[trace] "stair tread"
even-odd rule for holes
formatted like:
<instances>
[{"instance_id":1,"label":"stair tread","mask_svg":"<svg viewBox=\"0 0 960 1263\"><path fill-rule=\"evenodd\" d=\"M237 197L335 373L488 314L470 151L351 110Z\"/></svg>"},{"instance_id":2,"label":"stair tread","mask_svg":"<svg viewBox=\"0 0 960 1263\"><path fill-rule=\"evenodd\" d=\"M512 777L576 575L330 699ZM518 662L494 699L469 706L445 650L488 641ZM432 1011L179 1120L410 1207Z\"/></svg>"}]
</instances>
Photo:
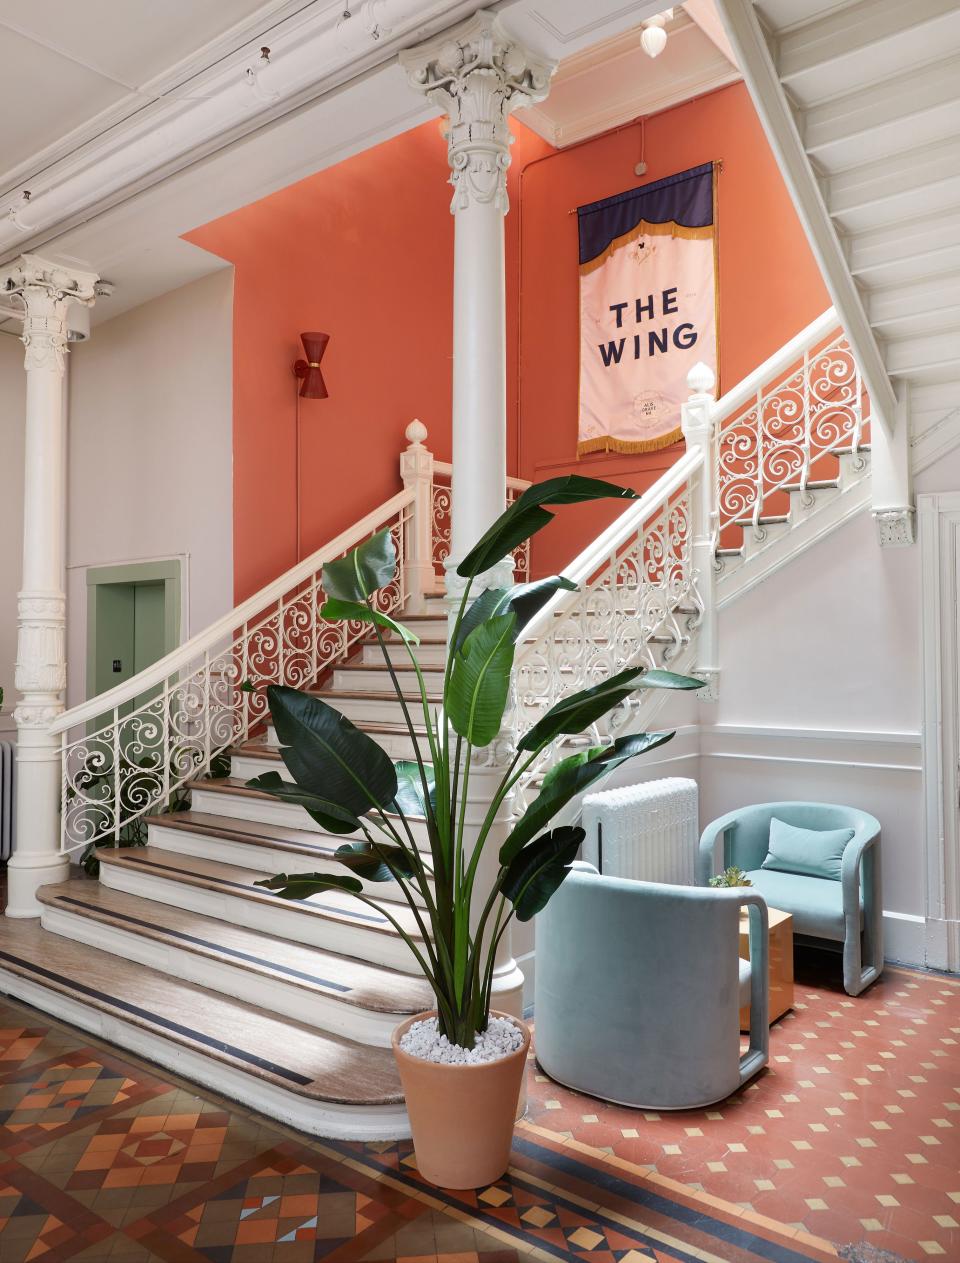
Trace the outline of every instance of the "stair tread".
<instances>
[{"instance_id":1,"label":"stair tread","mask_svg":"<svg viewBox=\"0 0 960 1263\"><path fill-rule=\"evenodd\" d=\"M335 671L341 671L357 672L364 671L381 671L387 674L388 670L386 663L381 660L377 663L349 662L335 664ZM444 664L421 664L420 669L423 674L443 674L445 670ZM393 671L398 674L405 673L414 674L414 668L412 663L392 663Z\"/></svg>"},{"instance_id":2,"label":"stair tread","mask_svg":"<svg viewBox=\"0 0 960 1263\"><path fill-rule=\"evenodd\" d=\"M398 1103L403 1099L391 1051L353 1042L217 993L46 931L37 921L0 918L0 968L169 1040L304 1097L332 1103L371 1106Z\"/></svg>"},{"instance_id":3,"label":"stair tread","mask_svg":"<svg viewBox=\"0 0 960 1263\"><path fill-rule=\"evenodd\" d=\"M255 800L276 803L280 801L268 792L249 787L244 779L232 777L225 777L212 779L188 781L185 787L193 791L210 791L231 796L247 797ZM415 815L409 811L404 813L409 821L422 821L424 817ZM171 817L187 813L172 813L158 818L165 825ZM389 811L384 814L389 818L395 820L400 819L397 814ZM260 829L260 823L251 819L248 823ZM244 818L239 817L230 818L242 823ZM314 836L328 836L313 831ZM216 813L195 813L208 816ZM276 759L280 758L278 747Z\"/></svg>"},{"instance_id":4,"label":"stair tread","mask_svg":"<svg viewBox=\"0 0 960 1263\"><path fill-rule=\"evenodd\" d=\"M329 995L346 1004L381 1013L407 1015L432 1008L432 994L425 980L390 968L255 931L191 911L179 909L107 887L89 879L78 878L56 885L41 888L37 896L41 903L99 923L108 924L173 947L275 978L285 983Z\"/></svg>"},{"instance_id":5,"label":"stair tread","mask_svg":"<svg viewBox=\"0 0 960 1263\"><path fill-rule=\"evenodd\" d=\"M230 816L221 816L205 812L183 811L147 817L147 823L170 829L209 834L229 838L253 845L267 845L274 849L290 850L302 854L314 854L319 859L332 857L337 846L342 845L343 839L330 837L310 830L302 830Z\"/></svg>"},{"instance_id":6,"label":"stair tread","mask_svg":"<svg viewBox=\"0 0 960 1263\"><path fill-rule=\"evenodd\" d=\"M148 845L144 847L101 848L98 855L101 865L122 867L130 871L183 883L273 906L280 905L299 915L311 915L352 927L400 938L387 915L378 915L379 900L374 908L349 894L337 891L326 891L304 900L284 899L276 893L255 885L257 881L274 874L181 854ZM423 940L410 907L391 902L388 913L412 939Z\"/></svg>"},{"instance_id":7,"label":"stair tread","mask_svg":"<svg viewBox=\"0 0 960 1263\"><path fill-rule=\"evenodd\" d=\"M330 686L322 688L305 690L313 695L325 698L339 698L343 699L400 702L395 691L384 691L348 690ZM442 695L438 693L431 693L428 689L427 702L442 702ZM412 701L419 702L419 693L404 694L404 700L408 702Z\"/></svg>"}]
</instances>

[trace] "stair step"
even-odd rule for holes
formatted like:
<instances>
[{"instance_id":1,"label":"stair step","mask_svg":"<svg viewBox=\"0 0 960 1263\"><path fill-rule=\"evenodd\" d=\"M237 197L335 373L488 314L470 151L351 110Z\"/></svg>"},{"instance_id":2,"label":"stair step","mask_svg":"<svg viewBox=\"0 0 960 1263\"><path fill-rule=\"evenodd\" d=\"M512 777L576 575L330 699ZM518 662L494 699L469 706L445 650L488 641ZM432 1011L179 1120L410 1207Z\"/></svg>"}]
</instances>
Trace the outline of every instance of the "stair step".
<instances>
[{"instance_id":1,"label":"stair step","mask_svg":"<svg viewBox=\"0 0 960 1263\"><path fill-rule=\"evenodd\" d=\"M415 959L392 922L396 921L415 942L423 939L410 908L377 900L374 907L342 892L328 891L305 900L288 900L254 883L273 874L177 854L150 845L140 848L100 848L100 881L107 887L273 935L406 972L417 969Z\"/></svg>"},{"instance_id":2,"label":"stair step","mask_svg":"<svg viewBox=\"0 0 960 1263\"><path fill-rule=\"evenodd\" d=\"M243 781L228 777L212 780L199 780L188 782L187 787L191 792L192 813L214 816L225 816L258 824L265 824L327 836L322 828L298 805L281 801L264 791L248 788ZM429 843L425 821L421 818L407 817L417 845L422 849L428 849ZM283 772L282 763L276 762L276 770Z\"/></svg>"},{"instance_id":3,"label":"stair step","mask_svg":"<svg viewBox=\"0 0 960 1263\"><path fill-rule=\"evenodd\" d=\"M322 690L323 694L386 694L391 698L395 698L394 684L385 664L375 665L356 663L348 663L337 666L334 671L332 684ZM408 699L420 700L419 679L410 663L394 667L397 682L404 696ZM442 689L444 666L440 664L433 666L422 666L422 673L428 697L439 694Z\"/></svg>"},{"instance_id":4,"label":"stair step","mask_svg":"<svg viewBox=\"0 0 960 1263\"><path fill-rule=\"evenodd\" d=\"M366 731L371 725L384 723L398 725L404 722L403 708L395 693L382 691L370 692L351 690L322 690L317 694L358 726ZM423 722L423 712L418 699L408 698L407 708L414 723ZM428 704L431 710L441 704L440 694L428 695ZM409 701L416 701L412 707Z\"/></svg>"},{"instance_id":5,"label":"stair step","mask_svg":"<svg viewBox=\"0 0 960 1263\"><path fill-rule=\"evenodd\" d=\"M415 759L415 751L406 724L401 722L392 723L388 722L379 723L366 718L359 726L378 743L392 759ZM280 744L272 724L269 724L263 744L264 747L275 754ZM248 763L236 764L242 770L232 773L242 779L249 779L267 769L262 766L255 767L248 772ZM424 751L428 748L426 729L414 723L414 729ZM243 760L256 757L248 748L244 746ZM411 715L415 721L417 716Z\"/></svg>"},{"instance_id":6,"label":"stair step","mask_svg":"<svg viewBox=\"0 0 960 1263\"><path fill-rule=\"evenodd\" d=\"M446 660L446 637L435 642L421 640L420 644L413 647L418 662L424 670L437 669L443 670ZM362 648L359 658L359 664L370 668L384 665L383 653L379 645L366 643ZM385 645L391 662L396 666L405 665L410 666L410 658L407 649L397 640L392 640Z\"/></svg>"},{"instance_id":7,"label":"stair step","mask_svg":"<svg viewBox=\"0 0 960 1263\"><path fill-rule=\"evenodd\" d=\"M43 906L42 923L47 930L195 984L364 1044L389 1048L392 1031L404 1017L432 1008L432 992L424 979L238 927L222 921L113 890L97 882L82 878L42 888L37 897Z\"/></svg>"},{"instance_id":8,"label":"stair step","mask_svg":"<svg viewBox=\"0 0 960 1263\"><path fill-rule=\"evenodd\" d=\"M149 844L169 852L270 872L322 872L345 875L348 871L334 856L337 847L360 836L339 837L302 830L267 825L246 819L185 811L147 817ZM372 896L393 902L406 902L398 882L388 881L380 883L365 882L365 891Z\"/></svg>"},{"instance_id":9,"label":"stair step","mask_svg":"<svg viewBox=\"0 0 960 1263\"><path fill-rule=\"evenodd\" d=\"M0 981L6 993L260 1111L316 1135L371 1140L410 1135L392 1053L323 1032L89 946L47 932L38 921L0 918Z\"/></svg>"}]
</instances>

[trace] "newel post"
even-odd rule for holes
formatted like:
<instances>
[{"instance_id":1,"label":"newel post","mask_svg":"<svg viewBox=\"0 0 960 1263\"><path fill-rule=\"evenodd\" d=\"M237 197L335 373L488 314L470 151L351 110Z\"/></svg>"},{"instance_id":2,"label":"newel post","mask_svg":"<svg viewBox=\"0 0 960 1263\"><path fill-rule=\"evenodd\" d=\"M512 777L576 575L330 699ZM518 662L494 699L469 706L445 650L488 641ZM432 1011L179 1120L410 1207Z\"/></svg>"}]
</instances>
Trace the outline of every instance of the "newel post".
<instances>
[{"instance_id":1,"label":"newel post","mask_svg":"<svg viewBox=\"0 0 960 1263\"><path fill-rule=\"evenodd\" d=\"M703 604L703 612L696 631L696 654L694 674L708 683L697 695L701 701L715 701L718 695L719 679L719 656L716 599L715 536L719 516L718 503L719 488L713 414L715 375L708 365L699 361L689 372L687 382L691 392L688 401L681 405L681 424L688 452L700 449L703 454L703 462L689 489L691 558L696 578L696 587Z\"/></svg>"},{"instance_id":2,"label":"newel post","mask_svg":"<svg viewBox=\"0 0 960 1263\"><path fill-rule=\"evenodd\" d=\"M404 583L407 597L406 610L410 614L424 613L426 596L434 590L433 539L433 492L434 456L424 445L428 432L424 424L416 418L407 427L405 433L409 446L401 453L400 464L401 479L405 490L414 490L414 501L404 527Z\"/></svg>"}]
</instances>

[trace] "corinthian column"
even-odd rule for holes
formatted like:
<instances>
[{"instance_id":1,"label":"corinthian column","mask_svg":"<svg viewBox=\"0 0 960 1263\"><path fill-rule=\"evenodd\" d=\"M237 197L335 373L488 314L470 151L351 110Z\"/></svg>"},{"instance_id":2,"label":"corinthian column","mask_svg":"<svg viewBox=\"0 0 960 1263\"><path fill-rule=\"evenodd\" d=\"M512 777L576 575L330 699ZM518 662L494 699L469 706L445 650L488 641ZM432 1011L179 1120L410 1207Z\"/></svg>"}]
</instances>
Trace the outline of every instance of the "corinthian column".
<instances>
[{"instance_id":1,"label":"corinthian column","mask_svg":"<svg viewBox=\"0 0 960 1263\"><path fill-rule=\"evenodd\" d=\"M451 210L455 218L453 334L453 465L450 557L446 561L448 601L455 606L462 594L462 581L454 574L457 564L504 509L506 488L506 349L503 217L509 209L505 176L510 163L508 117L513 110L544 99L555 65L512 41L491 13L479 10L471 19L436 39L399 55L412 84L449 116L448 154L453 190ZM467 845L474 844L502 773L513 754L506 731L491 746L473 755L464 823ZM498 952L493 987L492 1007L521 1015L523 978L505 935ZM497 854L511 824L511 803L505 802L494 821L477 874L481 901L492 883L498 867ZM510 586L514 565L509 557L477 581L476 586Z\"/></svg>"},{"instance_id":2,"label":"corinthian column","mask_svg":"<svg viewBox=\"0 0 960 1263\"><path fill-rule=\"evenodd\" d=\"M65 500L65 417L63 379L67 337L66 311L71 301L92 305L96 275L32 255L25 255L0 274L0 292L20 298L24 309L23 336L26 374L25 473L22 587L18 597L18 646L15 681L20 696L14 715L17 726L15 851L9 863L8 917L32 917L41 913L34 894L40 886L65 879L68 861L59 851L60 764L59 738L49 735L49 726L62 711L66 683L63 513Z\"/></svg>"},{"instance_id":3,"label":"corinthian column","mask_svg":"<svg viewBox=\"0 0 960 1263\"><path fill-rule=\"evenodd\" d=\"M451 548L447 563L448 589L456 592L455 566L505 507L506 451L506 352L503 218L509 209L505 176L510 163L508 118L512 111L545 98L555 64L535 55L508 37L493 14L481 10L465 23L399 56L412 84L449 117L448 154L453 190L451 210L455 218L453 337L453 490Z\"/></svg>"}]
</instances>

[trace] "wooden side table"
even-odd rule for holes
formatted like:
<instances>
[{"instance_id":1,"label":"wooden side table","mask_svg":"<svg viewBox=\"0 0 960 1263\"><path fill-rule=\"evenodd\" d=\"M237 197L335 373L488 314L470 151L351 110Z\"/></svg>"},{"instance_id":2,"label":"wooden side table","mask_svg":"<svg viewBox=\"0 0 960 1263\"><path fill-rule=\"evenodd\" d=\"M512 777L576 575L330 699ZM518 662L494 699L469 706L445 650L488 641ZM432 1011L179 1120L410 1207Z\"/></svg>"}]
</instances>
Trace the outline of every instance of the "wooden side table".
<instances>
[{"instance_id":1,"label":"wooden side table","mask_svg":"<svg viewBox=\"0 0 960 1263\"><path fill-rule=\"evenodd\" d=\"M769 1020L771 1024L793 1007L794 996L793 947L793 915L770 907L768 911L769 935ZM749 931L748 914L744 908L740 921L739 954L742 959L749 959ZM740 1009L740 1028L744 1031L749 1030L750 1009L747 1005Z\"/></svg>"}]
</instances>

